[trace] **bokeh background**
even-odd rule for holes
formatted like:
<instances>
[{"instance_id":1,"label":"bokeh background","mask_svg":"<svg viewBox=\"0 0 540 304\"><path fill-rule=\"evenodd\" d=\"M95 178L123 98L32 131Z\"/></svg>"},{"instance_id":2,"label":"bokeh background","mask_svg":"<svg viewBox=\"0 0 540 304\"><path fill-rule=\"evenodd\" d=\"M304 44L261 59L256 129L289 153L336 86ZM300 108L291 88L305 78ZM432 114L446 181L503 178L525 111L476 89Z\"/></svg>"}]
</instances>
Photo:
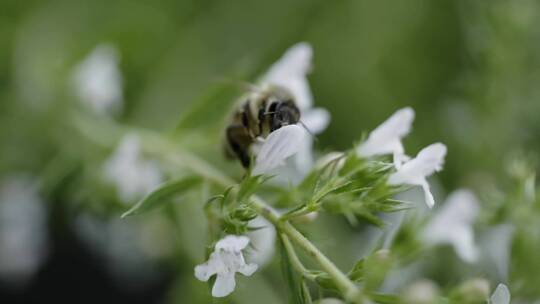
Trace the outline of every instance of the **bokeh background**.
<instances>
[{"instance_id":1,"label":"bokeh background","mask_svg":"<svg viewBox=\"0 0 540 304\"><path fill-rule=\"evenodd\" d=\"M404 141L410 155L431 142L443 141L449 149L446 165L437 182L440 196L454 188L465 186L478 190L504 179L508 172L508 163L517 158L526 158L533 167L540 147L540 3L534 0L456 1L356 1L350 0L328 1L127 1L25 1L5 0L0 3L0 179L19 176L24 190L39 185L43 210L31 211L42 215L46 231L41 244L27 250L42 252L42 256L21 280L8 273L0 277L0 303L78 302L153 303L205 303L205 286L190 277L193 265L177 244L167 249L167 240L141 248L127 240L149 234L150 241L157 241L147 229L175 231L159 224L141 228L135 221L116 220L125 208L90 174L110 151L81 140L70 124L78 101L69 89L74 67L99 44L106 43L117 47L124 84L124 108L114 119L120 123L169 134L193 103L209 95L229 100L232 95L215 93L217 87L229 81L253 81L290 46L301 41L309 42L314 50L314 68L309 77L316 104L327 108L333 114L330 126L318 139L316 146L319 151L346 150L367 130L371 129L400 107L412 106L417 114L413 134ZM183 236L192 234L204 223L190 222L189 216L180 229ZM0 229L15 225L28 226L0 214ZM263 281L246 286L263 295L268 292ZM186 246L202 259L203 248L185 241ZM218 135L214 134L215 149L205 154L220 154ZM209 113L207 124L214 124L220 117ZM10 263L10 257L0 256L0 266ZM279 273L268 271L267 275L279 282ZM32 231L18 237L36 236ZM174 258L161 251L178 253ZM100 216L87 215L88 209Z\"/></svg>"}]
</instances>

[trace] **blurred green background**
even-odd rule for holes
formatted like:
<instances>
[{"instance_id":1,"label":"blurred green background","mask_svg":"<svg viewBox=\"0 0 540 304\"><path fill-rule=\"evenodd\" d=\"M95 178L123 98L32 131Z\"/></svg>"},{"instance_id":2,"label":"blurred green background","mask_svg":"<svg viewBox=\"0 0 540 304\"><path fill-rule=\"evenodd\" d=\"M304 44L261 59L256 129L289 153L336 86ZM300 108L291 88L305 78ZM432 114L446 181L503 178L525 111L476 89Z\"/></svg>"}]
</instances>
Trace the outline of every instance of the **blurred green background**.
<instances>
[{"instance_id":1,"label":"blurred green background","mask_svg":"<svg viewBox=\"0 0 540 304\"><path fill-rule=\"evenodd\" d=\"M174 129L183 112L225 80L253 81L290 46L301 41L309 42L314 48L314 69L309 77L316 105L326 107L332 114L331 124L316 143L318 150L325 151L347 149L367 130L372 129L398 108L412 105L417 114L412 135L404 141L411 156L426 145L439 140L449 147L445 170L440 174L442 189L452 189L461 186L477 188L504 175L506 159L525 154L534 160L540 148L540 4L536 0L452 1L355 1L351 0L325 1L130 1L26 1L5 0L0 3L0 166L2 176L23 172L42 176L57 156L80 145L65 122L70 119L68 110L74 102L69 89L69 81L74 67L99 43L109 43L117 47L121 57L120 67L124 80L124 110L116 119L122 123L167 133ZM77 242L69 236L64 209L68 204L62 190L55 189L46 195L51 207L49 225L53 232L52 259L56 269L69 268L70 249L65 249ZM118 302L161 302L173 275L165 270L166 275L143 291L147 298L139 298L137 292L116 292L105 285L91 299L114 299ZM28 290L38 291L55 299L43 286L54 283L65 284L65 272L46 274L27 290L2 289L7 298L18 303L38 302ZM84 255L85 249L81 248L79 263L87 265L78 275L75 264L68 277L79 277L81 290L105 275L93 271L92 257ZM221 149L216 141L216 154Z\"/></svg>"}]
</instances>

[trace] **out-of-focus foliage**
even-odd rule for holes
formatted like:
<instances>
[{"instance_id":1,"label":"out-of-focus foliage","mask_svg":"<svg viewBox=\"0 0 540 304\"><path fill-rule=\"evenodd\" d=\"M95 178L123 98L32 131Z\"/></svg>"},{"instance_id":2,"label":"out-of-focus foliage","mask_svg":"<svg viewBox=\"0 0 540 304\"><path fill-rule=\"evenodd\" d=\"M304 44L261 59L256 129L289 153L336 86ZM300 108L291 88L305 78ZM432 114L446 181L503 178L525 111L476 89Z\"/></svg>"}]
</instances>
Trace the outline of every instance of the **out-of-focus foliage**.
<instances>
[{"instance_id":1,"label":"out-of-focus foliage","mask_svg":"<svg viewBox=\"0 0 540 304\"><path fill-rule=\"evenodd\" d=\"M508 277L493 271L493 265L478 263L473 267L459 260L449 247L423 248L419 233L427 220L421 204L414 204L420 211L382 219L371 214L343 210L339 198L323 204L323 208L345 216L320 214L316 224L300 222L299 227L342 269L352 269L350 275L374 288L400 295L403 302L415 295L414 288L428 286L435 296L462 297L461 291L479 287L465 280L483 277L492 283L507 282L514 298L525 303L540 299L540 264L536 256L540 249L540 210L534 177L540 144L540 3L534 0L458 1L286 1L101 1L21 1L9 0L0 2L0 176L3 180L22 172L38 181L41 195L50 211L48 222L53 231L71 231L84 241L122 286L131 291L167 273L166 291L159 298L175 303L206 303L212 301L205 285L193 279L193 266L203 260L205 247L211 243L202 205L223 189L205 183L189 185L197 190L156 203L162 207L146 216L119 221L119 216L133 206L120 201L115 188L103 180L102 167L125 133L135 132L141 137L142 157L161 157L159 165L167 178L186 182L192 172L182 171L186 163L208 169L192 160L194 154L239 180L244 174L239 166L222 158L221 134L230 106L242 92L240 82L253 81L292 44L307 40L316 52L310 82L317 105L326 107L332 114L332 123L316 142L318 151L345 150L399 107L412 106L417 114L413 135L404 142L411 156L427 143L442 141L449 147L446 165L434 190L440 202L453 188L465 186L479 194L481 209L476 226L481 236L494 226L510 225L512 236ZM104 120L79 103L73 89L73 72L78 63L102 42L115 46L120 56L124 101L122 113ZM259 275L240 280L231 303L279 303L287 301L277 259ZM390 259L380 262L380 233L392 241ZM288 202L295 192L280 193L269 187L260 190L278 202ZM378 225L401 222L399 231L383 230L368 225L369 221ZM247 219L251 219L250 209L240 209ZM419 201L414 192L403 200ZM388 201L392 210L402 201ZM395 278L382 283L385 275ZM57 276L59 284L68 278ZM352 267L363 256L365 261ZM107 301L107 293L98 298ZM329 287L328 296L335 296Z\"/></svg>"}]
</instances>

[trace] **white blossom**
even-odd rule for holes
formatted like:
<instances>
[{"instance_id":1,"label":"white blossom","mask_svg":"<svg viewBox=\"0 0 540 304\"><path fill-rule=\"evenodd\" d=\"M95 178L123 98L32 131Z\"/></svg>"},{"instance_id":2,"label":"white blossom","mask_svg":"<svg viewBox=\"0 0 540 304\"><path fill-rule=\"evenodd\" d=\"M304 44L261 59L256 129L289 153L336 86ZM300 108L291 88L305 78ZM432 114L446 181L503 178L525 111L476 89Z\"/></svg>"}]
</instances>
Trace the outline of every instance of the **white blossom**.
<instances>
[{"instance_id":1,"label":"white blossom","mask_svg":"<svg viewBox=\"0 0 540 304\"><path fill-rule=\"evenodd\" d=\"M264 141L257 155L255 166L252 173L253 175L257 175L267 173L281 165L283 165L285 160L289 157L299 152L302 146L302 142L307 140L307 135L305 130L301 127L297 125L287 125L271 133Z\"/></svg>"},{"instance_id":2,"label":"white blossom","mask_svg":"<svg viewBox=\"0 0 540 304\"><path fill-rule=\"evenodd\" d=\"M413 108L407 107L397 111L389 118L370 133L368 139L357 148L357 152L359 156L368 157L378 155L393 154L395 167L398 169L406 158L401 140L404 137L409 134L415 114Z\"/></svg>"},{"instance_id":3,"label":"white blossom","mask_svg":"<svg viewBox=\"0 0 540 304\"><path fill-rule=\"evenodd\" d=\"M139 139L136 135L126 135L113 153L105 162L103 170L105 179L116 185L119 199L125 202L131 202L138 199L156 188L162 182L162 175L160 170L154 162L149 160L144 160L141 155Z\"/></svg>"},{"instance_id":4,"label":"white blossom","mask_svg":"<svg viewBox=\"0 0 540 304\"><path fill-rule=\"evenodd\" d=\"M499 284L494 292L490 298L489 304L510 304L511 297L510 292L508 288L505 284Z\"/></svg>"},{"instance_id":5,"label":"white blossom","mask_svg":"<svg viewBox=\"0 0 540 304\"><path fill-rule=\"evenodd\" d=\"M26 176L13 176L5 178L0 186L0 277L4 281L16 285L25 284L38 271L47 253L47 233L46 212L42 201L38 195L35 181Z\"/></svg>"},{"instance_id":6,"label":"white blossom","mask_svg":"<svg viewBox=\"0 0 540 304\"><path fill-rule=\"evenodd\" d=\"M289 48L281 58L269 68L267 72L262 78L262 83L269 83L286 88L293 94L297 106L302 110L311 108L313 104L313 97L306 76L310 71L312 66L312 61L313 51L309 43L301 42Z\"/></svg>"},{"instance_id":7,"label":"white blossom","mask_svg":"<svg viewBox=\"0 0 540 304\"><path fill-rule=\"evenodd\" d=\"M259 267L255 264L247 264L244 259L242 251L249 244L249 238L245 236L228 235L216 243L214 251L211 254L208 261L195 267L195 274L196 278L202 281L207 281L211 276L216 275L216 279L212 289L212 296L217 297L224 297L230 294L235 288L236 284L235 277L235 273L238 272L246 276L251 276Z\"/></svg>"},{"instance_id":8,"label":"white blossom","mask_svg":"<svg viewBox=\"0 0 540 304\"><path fill-rule=\"evenodd\" d=\"M330 121L330 114L326 109L313 107L313 98L306 75L310 72L312 65L313 50L308 43L303 42L295 45L288 49L282 57L277 62L272 65L268 71L262 78L261 82L264 84L269 84L281 86L289 90L293 96L301 114L300 121L312 135L305 140L298 142L299 148L286 170L282 170L279 175L287 178L291 181L295 182L302 179L309 171L312 167L314 162L313 151L313 135L319 134L325 130Z\"/></svg>"},{"instance_id":9,"label":"white blossom","mask_svg":"<svg viewBox=\"0 0 540 304\"><path fill-rule=\"evenodd\" d=\"M276 230L272 224L261 216L258 216L249 222L249 227L254 229L247 234L251 242L251 246L253 250L249 252L248 257L249 261L253 262L262 267L270 262L273 257L275 252Z\"/></svg>"},{"instance_id":10,"label":"white blossom","mask_svg":"<svg viewBox=\"0 0 540 304\"><path fill-rule=\"evenodd\" d=\"M470 190L460 189L452 193L440 209L428 223L423 232L423 237L426 242L433 245L442 244L451 244L458 255L463 260L470 263L475 262L478 258L479 252L474 240L474 235L473 224L479 212L479 203L474 194Z\"/></svg>"},{"instance_id":11,"label":"white blossom","mask_svg":"<svg viewBox=\"0 0 540 304\"><path fill-rule=\"evenodd\" d=\"M444 163L444 159L446 155L447 149L445 145L441 143L436 143L428 146L421 150L415 158L408 161L399 168L389 177L388 182L391 185L400 185L404 184L421 186L424 192L426 204L431 208L434 204L434 198L430 191L430 188L426 178L436 172L441 170Z\"/></svg>"},{"instance_id":12,"label":"white blossom","mask_svg":"<svg viewBox=\"0 0 540 304\"><path fill-rule=\"evenodd\" d=\"M118 66L119 64L119 57L118 52L113 46L105 44L100 44L75 68L74 77L75 91L80 100L97 112L102 114L109 113L113 114L121 110L123 101L122 84L122 76Z\"/></svg>"}]
</instances>

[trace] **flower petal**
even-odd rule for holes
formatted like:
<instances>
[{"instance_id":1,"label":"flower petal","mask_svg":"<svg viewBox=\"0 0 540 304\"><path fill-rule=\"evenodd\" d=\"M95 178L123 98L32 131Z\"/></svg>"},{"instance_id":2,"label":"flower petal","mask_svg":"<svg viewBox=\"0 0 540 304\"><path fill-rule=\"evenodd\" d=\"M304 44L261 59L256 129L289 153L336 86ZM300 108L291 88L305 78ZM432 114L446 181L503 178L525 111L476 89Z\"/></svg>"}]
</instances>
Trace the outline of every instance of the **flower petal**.
<instances>
[{"instance_id":1,"label":"flower petal","mask_svg":"<svg viewBox=\"0 0 540 304\"><path fill-rule=\"evenodd\" d=\"M103 168L104 178L116 186L119 199L123 202L130 202L137 199L156 188L162 182L162 174L160 168L152 161L143 159L141 155L139 138L135 135L129 134L122 138L121 142L111 156L105 162Z\"/></svg>"},{"instance_id":2,"label":"flower petal","mask_svg":"<svg viewBox=\"0 0 540 304\"><path fill-rule=\"evenodd\" d=\"M311 134L318 134L325 130L330 122L331 116L328 110L321 108L315 108L304 111L301 115L301 120Z\"/></svg>"},{"instance_id":3,"label":"flower petal","mask_svg":"<svg viewBox=\"0 0 540 304\"><path fill-rule=\"evenodd\" d=\"M396 111L392 116L371 132L367 140L358 147L357 152L360 156L367 157L377 155L382 155L392 153L395 155L395 160L399 159L395 154L403 154L404 150L401 142L401 138L407 135L410 131L412 123L414 119L414 110L409 107Z\"/></svg>"},{"instance_id":4,"label":"flower petal","mask_svg":"<svg viewBox=\"0 0 540 304\"><path fill-rule=\"evenodd\" d=\"M119 58L118 51L111 45L102 44L97 46L76 68L73 76L76 92L80 100L88 105L94 110L99 113L112 113L117 112L121 109L123 96L122 91L122 76L118 66Z\"/></svg>"},{"instance_id":5,"label":"flower petal","mask_svg":"<svg viewBox=\"0 0 540 304\"><path fill-rule=\"evenodd\" d=\"M499 284L496 289L494 293L492 295L490 299L490 304L509 304L511 299L510 291L509 291L508 287L504 284Z\"/></svg>"},{"instance_id":6,"label":"flower petal","mask_svg":"<svg viewBox=\"0 0 540 304\"><path fill-rule=\"evenodd\" d=\"M234 291L236 284L234 274L234 272L229 272L222 274L218 274L215 282L212 289L212 296L215 297L224 297L228 295Z\"/></svg>"},{"instance_id":7,"label":"flower petal","mask_svg":"<svg viewBox=\"0 0 540 304\"><path fill-rule=\"evenodd\" d=\"M287 158L298 152L302 147L306 138L306 131L302 128L296 125L287 125L271 133L264 142L258 155L257 155L255 168L253 170L253 175L257 175L266 173L282 164L286 158Z\"/></svg>"},{"instance_id":8,"label":"flower petal","mask_svg":"<svg viewBox=\"0 0 540 304\"><path fill-rule=\"evenodd\" d=\"M394 173L389 178L388 183L391 185L399 185L401 184L418 185L422 186L426 177L437 171L440 171L444 162L444 158L446 154L446 145L439 143L435 143L423 149L418 153L417 157L405 163Z\"/></svg>"},{"instance_id":9,"label":"flower petal","mask_svg":"<svg viewBox=\"0 0 540 304\"><path fill-rule=\"evenodd\" d=\"M466 262L471 263L475 262L478 258L478 250L474 242L474 233L471 226L462 226L460 227L453 227L449 230L453 230L453 239L451 242L457 254L462 260Z\"/></svg>"},{"instance_id":10,"label":"flower petal","mask_svg":"<svg viewBox=\"0 0 540 304\"><path fill-rule=\"evenodd\" d=\"M447 243L451 244L459 257L466 262L470 263L476 261L478 257L478 249L474 241L474 232L472 227L479 211L479 204L473 193L469 190L461 189L452 193L428 224L425 229L423 235L425 241L432 244L438 244Z\"/></svg>"},{"instance_id":11,"label":"flower petal","mask_svg":"<svg viewBox=\"0 0 540 304\"><path fill-rule=\"evenodd\" d=\"M194 272L196 278L201 281L208 281L208 280L212 275L216 274L216 271L214 267L210 267L208 263L204 263L196 266Z\"/></svg>"},{"instance_id":12,"label":"flower petal","mask_svg":"<svg viewBox=\"0 0 540 304\"><path fill-rule=\"evenodd\" d=\"M250 276L258 269L258 265L253 263L249 263L251 264L247 264L241 265L237 271L245 276Z\"/></svg>"},{"instance_id":13,"label":"flower petal","mask_svg":"<svg viewBox=\"0 0 540 304\"><path fill-rule=\"evenodd\" d=\"M249 243L249 238L245 236L229 235L227 235L227 236L220 240L216 243L215 248L217 250L224 250L236 252L239 252L246 247Z\"/></svg>"},{"instance_id":14,"label":"flower petal","mask_svg":"<svg viewBox=\"0 0 540 304\"><path fill-rule=\"evenodd\" d=\"M312 53L312 47L307 43L303 42L295 45L288 49L282 57L277 62L272 65L266 74L262 79L262 82L266 82L287 88L293 95L298 106L301 111L310 108L313 103L313 99L306 76L311 69Z\"/></svg>"},{"instance_id":15,"label":"flower petal","mask_svg":"<svg viewBox=\"0 0 540 304\"><path fill-rule=\"evenodd\" d=\"M250 261L254 262L259 265L264 266L271 260L275 253L276 231L273 225L261 216L257 216L257 217L249 222L249 227L254 229L248 233L253 249L248 256Z\"/></svg>"},{"instance_id":16,"label":"flower petal","mask_svg":"<svg viewBox=\"0 0 540 304\"><path fill-rule=\"evenodd\" d=\"M428 207L431 208L433 207L435 203L432 193L430 192L430 188L429 183L425 180L422 181L421 186L424 192L425 197L425 201Z\"/></svg>"},{"instance_id":17,"label":"flower petal","mask_svg":"<svg viewBox=\"0 0 540 304\"><path fill-rule=\"evenodd\" d=\"M393 138L400 138L406 136L410 132L413 120L414 120L415 114L414 110L410 107L406 107L401 109L397 111L389 118L383 123L370 133L370 137L382 139Z\"/></svg>"}]
</instances>

